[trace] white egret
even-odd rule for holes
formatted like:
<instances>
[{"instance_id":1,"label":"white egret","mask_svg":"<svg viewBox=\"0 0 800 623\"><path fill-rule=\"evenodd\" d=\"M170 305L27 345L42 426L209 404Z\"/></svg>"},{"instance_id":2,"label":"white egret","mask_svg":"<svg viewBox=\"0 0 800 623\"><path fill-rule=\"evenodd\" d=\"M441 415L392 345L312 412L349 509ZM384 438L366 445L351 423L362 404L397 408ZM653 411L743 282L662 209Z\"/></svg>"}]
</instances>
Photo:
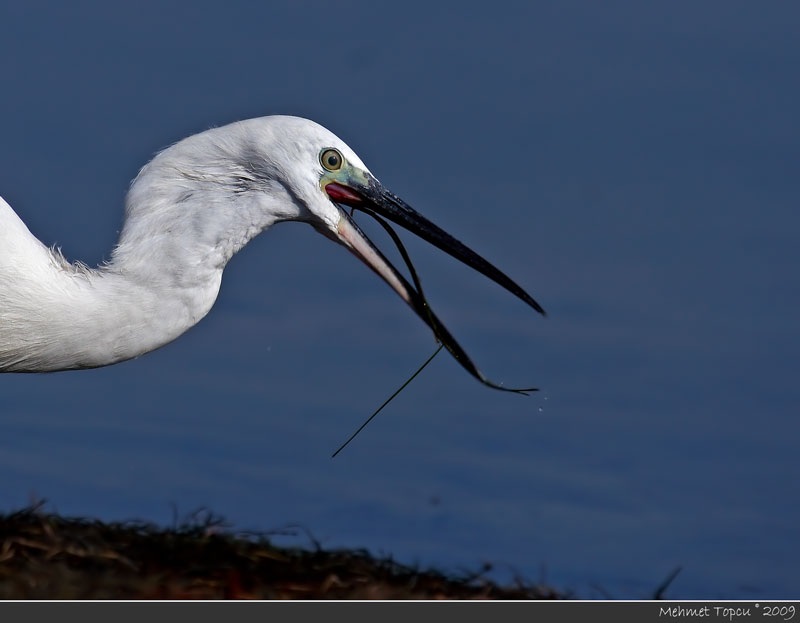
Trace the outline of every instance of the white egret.
<instances>
[{"instance_id":1,"label":"white egret","mask_svg":"<svg viewBox=\"0 0 800 623\"><path fill-rule=\"evenodd\" d=\"M430 327L441 342L469 372L488 385L504 389L485 378L429 308L415 274L413 287L365 236L342 206L359 209L377 218L384 217L414 233L500 284L538 311L544 313L536 301L506 275L389 192L371 174L356 154L339 138L313 121L289 116L272 116L237 122L188 137L157 154L134 178L126 199L124 226L109 262L95 268L67 261L58 249L47 247L34 237L10 206L0 197L0 372L44 372L105 366L142 355L175 339L205 316L218 296L223 270L231 257L254 237L278 221L305 221L330 239L346 247L386 281Z\"/></svg>"}]
</instances>

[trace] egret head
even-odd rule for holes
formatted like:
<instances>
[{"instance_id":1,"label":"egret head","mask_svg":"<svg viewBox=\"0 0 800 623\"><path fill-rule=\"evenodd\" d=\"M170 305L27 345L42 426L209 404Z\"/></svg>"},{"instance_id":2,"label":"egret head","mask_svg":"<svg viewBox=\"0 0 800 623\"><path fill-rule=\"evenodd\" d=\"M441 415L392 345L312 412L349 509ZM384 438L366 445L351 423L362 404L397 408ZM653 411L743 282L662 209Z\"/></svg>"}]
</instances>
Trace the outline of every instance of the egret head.
<instances>
[{"instance_id":1,"label":"egret head","mask_svg":"<svg viewBox=\"0 0 800 623\"><path fill-rule=\"evenodd\" d=\"M289 122L299 124L294 135L300 141L296 148L302 151L307 166L298 168L295 173L303 178L303 190L295 191L304 197L308 214L299 220L306 220L322 234L347 248L390 285L433 331L436 337L470 373L486 384L501 389L508 389L491 382L479 371L449 332L433 313L422 291L420 282L398 236L383 219L387 219L420 237L496 282L542 314L543 308L515 282L485 259L413 209L381 184L369 171L353 150L329 131L307 120L300 119ZM414 286L398 271L361 230L348 212L342 206L361 211L379 221L396 243L412 275ZM306 193L313 185L314 192Z\"/></svg>"}]
</instances>

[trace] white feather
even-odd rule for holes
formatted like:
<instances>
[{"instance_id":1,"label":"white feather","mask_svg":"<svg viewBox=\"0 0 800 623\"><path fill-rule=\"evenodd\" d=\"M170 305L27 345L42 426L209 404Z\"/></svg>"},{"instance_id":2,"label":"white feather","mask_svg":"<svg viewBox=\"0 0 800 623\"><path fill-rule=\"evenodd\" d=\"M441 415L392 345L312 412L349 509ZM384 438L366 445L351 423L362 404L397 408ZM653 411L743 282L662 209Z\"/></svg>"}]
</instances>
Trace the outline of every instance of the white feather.
<instances>
[{"instance_id":1,"label":"white feather","mask_svg":"<svg viewBox=\"0 0 800 623\"><path fill-rule=\"evenodd\" d=\"M320 188L319 150L330 146L339 149L351 164L366 170L360 160L343 142L321 126L302 118L275 116L239 122L192 136L160 152L135 178L127 195L123 231L108 263L95 269L67 262L58 250L50 249L35 238L6 201L0 198L0 372L35 372L97 367L136 357L172 341L208 314L217 296L224 267L232 255L263 230L279 220L303 220L334 232L341 213Z\"/></svg>"}]
</instances>

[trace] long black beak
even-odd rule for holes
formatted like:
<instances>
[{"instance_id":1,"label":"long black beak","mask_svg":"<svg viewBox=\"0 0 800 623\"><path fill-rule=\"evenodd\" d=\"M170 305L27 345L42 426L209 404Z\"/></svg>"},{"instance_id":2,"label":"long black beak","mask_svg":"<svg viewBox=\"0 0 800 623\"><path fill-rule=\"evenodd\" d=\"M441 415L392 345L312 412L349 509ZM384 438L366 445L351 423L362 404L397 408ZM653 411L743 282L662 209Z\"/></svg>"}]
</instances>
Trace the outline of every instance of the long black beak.
<instances>
[{"instance_id":1,"label":"long black beak","mask_svg":"<svg viewBox=\"0 0 800 623\"><path fill-rule=\"evenodd\" d=\"M328 183L324 188L333 201L362 211L377 219L392 236L412 273L416 288L407 281L366 236L347 213L343 211L336 232L320 231L329 237L343 244L380 276L398 293L431 329L436 337L463 367L482 383L497 389L522 393L537 390L533 388L518 389L506 387L490 380L479 370L454 338L433 312L423 294L419 281L399 238L380 217L384 217L406 229L491 279L544 315L544 309L520 286L496 267L455 238L414 210L398 197L386 189L372 176L368 174L366 184L345 185L335 182Z\"/></svg>"}]
</instances>

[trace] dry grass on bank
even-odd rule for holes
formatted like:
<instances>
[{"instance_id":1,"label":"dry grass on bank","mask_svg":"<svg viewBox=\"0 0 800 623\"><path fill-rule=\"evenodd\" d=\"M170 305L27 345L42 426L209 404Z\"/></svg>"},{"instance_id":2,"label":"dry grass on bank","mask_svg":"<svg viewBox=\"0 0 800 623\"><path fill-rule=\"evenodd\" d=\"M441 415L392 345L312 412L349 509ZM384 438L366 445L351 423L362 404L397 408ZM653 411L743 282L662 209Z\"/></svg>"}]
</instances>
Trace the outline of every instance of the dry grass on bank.
<instances>
[{"instance_id":1,"label":"dry grass on bank","mask_svg":"<svg viewBox=\"0 0 800 623\"><path fill-rule=\"evenodd\" d=\"M558 599L568 597L551 588L524 584L502 587L487 579L482 571L468 576L449 575L439 571L415 569L387 559L378 559L361 550L325 550L315 543L308 549L272 545L267 535L235 534L225 530L220 520L207 514L175 528L162 528L140 522L110 523L81 518L67 518L44 511L40 505L0 516L0 598L5 599Z\"/></svg>"}]
</instances>

